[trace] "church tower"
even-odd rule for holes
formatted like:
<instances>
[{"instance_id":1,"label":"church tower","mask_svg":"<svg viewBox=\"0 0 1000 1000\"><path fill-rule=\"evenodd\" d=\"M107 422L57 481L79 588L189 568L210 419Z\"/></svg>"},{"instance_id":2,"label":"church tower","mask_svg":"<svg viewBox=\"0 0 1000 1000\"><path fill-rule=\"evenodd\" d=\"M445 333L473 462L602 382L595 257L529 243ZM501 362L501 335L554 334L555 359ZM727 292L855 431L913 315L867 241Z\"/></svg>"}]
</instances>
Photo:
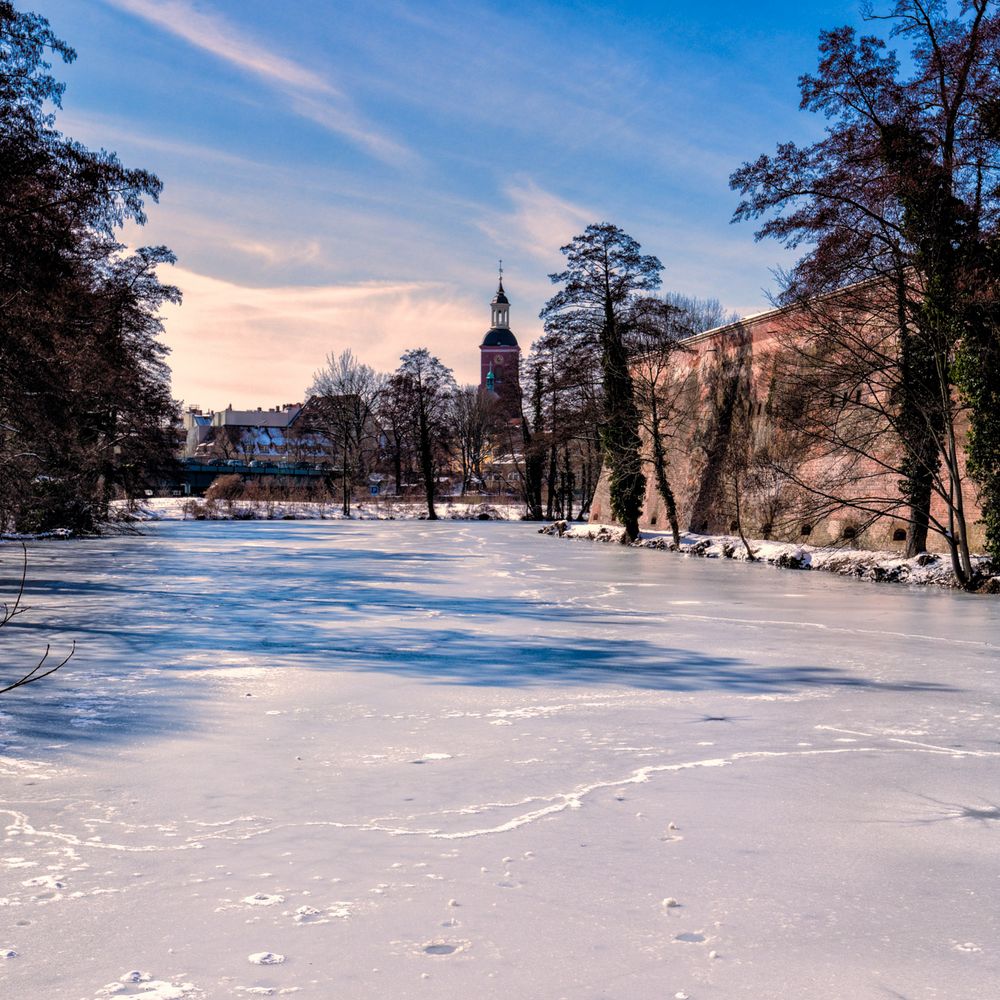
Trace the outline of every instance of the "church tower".
<instances>
[{"instance_id":1,"label":"church tower","mask_svg":"<svg viewBox=\"0 0 1000 1000\"><path fill-rule=\"evenodd\" d=\"M509 312L510 304L503 287L501 262L499 273L498 289L491 302L491 326L480 345L481 359L481 376L480 389L514 404L519 390L519 371L520 349L516 339L509 326Z\"/></svg>"}]
</instances>

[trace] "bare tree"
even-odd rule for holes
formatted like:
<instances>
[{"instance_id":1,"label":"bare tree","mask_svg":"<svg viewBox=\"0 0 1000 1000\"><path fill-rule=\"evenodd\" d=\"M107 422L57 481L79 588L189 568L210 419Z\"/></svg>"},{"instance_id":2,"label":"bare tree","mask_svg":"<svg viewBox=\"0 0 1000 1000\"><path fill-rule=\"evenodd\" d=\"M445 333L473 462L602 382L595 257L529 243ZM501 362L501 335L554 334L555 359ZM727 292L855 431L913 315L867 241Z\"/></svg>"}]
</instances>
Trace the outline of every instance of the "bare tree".
<instances>
[{"instance_id":1,"label":"bare tree","mask_svg":"<svg viewBox=\"0 0 1000 1000\"><path fill-rule=\"evenodd\" d=\"M640 415L640 426L649 443L655 483L664 505L675 546L680 546L680 530L676 498L668 477L667 442L673 435L673 426L685 415L682 411L682 401L687 399L686 383L694 374L686 370L681 378L676 378L677 356L684 351L682 340L693 333L692 316L676 302L699 303L676 295L662 299L643 297L634 301L629 322L629 346L631 354L631 373Z\"/></svg>"},{"instance_id":2,"label":"bare tree","mask_svg":"<svg viewBox=\"0 0 1000 1000\"><path fill-rule=\"evenodd\" d=\"M951 385L947 352L939 351L932 368L933 378L920 394L912 391L913 372L901 363L901 318L920 305L921 289L912 287L901 305L897 289L881 283L870 283L801 304L800 310L812 334L807 340L794 333L780 336L774 363L772 412L779 429L793 445L771 462L809 500L802 508L810 521L853 510L859 520L849 530L857 534L881 518L891 518L907 525L908 556L922 550L921 538L929 529L946 542L957 580L968 587L974 582L961 462L961 404ZM897 489L916 469L930 494L927 503L913 504L910 491Z\"/></svg>"},{"instance_id":3,"label":"bare tree","mask_svg":"<svg viewBox=\"0 0 1000 1000\"><path fill-rule=\"evenodd\" d=\"M452 371L424 348L408 350L402 355L400 366L391 378L402 409L414 429L429 518L435 521L438 517L435 507L437 475L448 458L454 427L452 409L453 399L457 388Z\"/></svg>"},{"instance_id":4,"label":"bare tree","mask_svg":"<svg viewBox=\"0 0 1000 1000\"><path fill-rule=\"evenodd\" d=\"M661 300L675 311L674 315L683 325L690 336L736 322L741 318L738 313L725 309L717 298L701 298L677 292L665 292Z\"/></svg>"},{"instance_id":5,"label":"bare tree","mask_svg":"<svg viewBox=\"0 0 1000 1000\"><path fill-rule=\"evenodd\" d=\"M462 387L455 393L453 408L455 432L462 472L462 495L476 483L482 489L484 482L483 463L489 453L493 450L500 424L503 418L496 400L488 393L482 391L478 386L468 385Z\"/></svg>"},{"instance_id":6,"label":"bare tree","mask_svg":"<svg viewBox=\"0 0 1000 1000\"><path fill-rule=\"evenodd\" d=\"M379 433L376 417L380 397L385 388L386 378L358 360L349 349L336 356L329 355L323 368L316 372L309 393L309 423L321 429L327 437L340 468L342 487L342 508L345 516L350 515L352 486L364 480L368 473L371 460L378 447Z\"/></svg>"},{"instance_id":7,"label":"bare tree","mask_svg":"<svg viewBox=\"0 0 1000 1000\"><path fill-rule=\"evenodd\" d=\"M858 340L867 359L880 354L885 365L866 363L859 385L848 384L858 365L847 356L845 372L836 375L817 353L805 370L820 371L833 383L827 398L861 399L843 407L833 435L859 447L870 424L882 456L893 453L880 438L887 424L898 439L894 467L908 508L907 553L923 551L929 529L946 538L957 577L966 587L975 584L966 550L960 462L955 441L956 392L969 407L968 467L978 481L988 548L1000 555L1000 352L996 347L1000 318L997 260L1000 157L1000 64L995 55L1000 22L994 0L951 3L897 0L884 18L866 7L865 18L911 44L910 59L902 61L883 38L842 27L821 33L818 72L800 77L801 108L826 116L825 138L803 149L789 142L735 171L730 184L742 194L736 219L766 218L757 235L775 237L789 246L812 245L784 281L783 302L802 301L863 282L891 291L891 302L877 313L878 330L857 310L853 333L842 324L838 341ZM847 472L864 480L884 458L846 448ZM943 521L931 511L935 494L947 502Z\"/></svg>"}]
</instances>

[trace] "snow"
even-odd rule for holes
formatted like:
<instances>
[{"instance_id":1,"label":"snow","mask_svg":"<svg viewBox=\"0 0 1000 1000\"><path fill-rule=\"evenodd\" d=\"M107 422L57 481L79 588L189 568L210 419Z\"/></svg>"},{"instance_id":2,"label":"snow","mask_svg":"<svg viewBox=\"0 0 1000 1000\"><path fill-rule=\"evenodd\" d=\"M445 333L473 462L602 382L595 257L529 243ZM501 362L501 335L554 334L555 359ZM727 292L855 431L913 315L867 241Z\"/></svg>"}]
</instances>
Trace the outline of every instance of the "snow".
<instances>
[{"instance_id":1,"label":"snow","mask_svg":"<svg viewBox=\"0 0 1000 1000\"><path fill-rule=\"evenodd\" d=\"M949 557L943 554L925 553L908 560L894 552L834 547L821 547L765 540L748 539L755 558L764 564L795 570L820 570L874 582L897 582L957 587ZM687 557L749 561L746 547L738 537L685 532L681 534L680 554ZM620 526L609 524L571 524L558 520L539 529L540 533L576 540L580 539L608 543L620 543L624 533ZM672 551L674 547L670 532L643 530L634 547ZM988 578L984 589L990 593L1000 593L1000 574L990 577L991 562L984 556L975 556L972 563Z\"/></svg>"},{"instance_id":2,"label":"snow","mask_svg":"<svg viewBox=\"0 0 1000 1000\"><path fill-rule=\"evenodd\" d=\"M362 521L150 522L142 535L29 545L29 613L1 635L4 664L27 662L38 645L78 643L78 655L48 681L5 697L0 707L0 908L4 915L3 996L79 1000L118 996L179 1000L257 996L443 998L758 1000L769 996L831 1000L903 997L988 998L1000 979L1000 800L1000 604L943 588L868 588L827 573L786 574L734 560L669 558L651 549L555 544L526 523ZM13 566L0 549L0 573L9 580Z\"/></svg>"}]
</instances>

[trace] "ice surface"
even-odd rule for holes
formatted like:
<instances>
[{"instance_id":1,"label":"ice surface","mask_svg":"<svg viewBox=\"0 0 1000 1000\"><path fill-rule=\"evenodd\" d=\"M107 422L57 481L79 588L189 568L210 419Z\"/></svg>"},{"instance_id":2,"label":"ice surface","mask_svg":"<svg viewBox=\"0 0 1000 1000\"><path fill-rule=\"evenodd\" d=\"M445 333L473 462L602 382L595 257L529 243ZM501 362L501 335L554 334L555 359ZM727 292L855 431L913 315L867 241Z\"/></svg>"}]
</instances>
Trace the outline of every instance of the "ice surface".
<instances>
[{"instance_id":1,"label":"ice surface","mask_svg":"<svg viewBox=\"0 0 1000 1000\"><path fill-rule=\"evenodd\" d=\"M978 1000L998 995L1000 934L1000 601L934 589L877 588L822 574L789 575L730 561L672 559L654 551L560 543L518 523L292 522L154 523L146 536L31 545L28 604L34 609L3 636L3 663L14 667L47 641L58 649L77 639L79 654L47 682L4 697L0 719L0 910L4 918L0 995L26 1000L86 1000L114 996L193 1000L255 996L619 1000L909 997ZM14 565L0 548L0 575Z\"/></svg>"}]
</instances>

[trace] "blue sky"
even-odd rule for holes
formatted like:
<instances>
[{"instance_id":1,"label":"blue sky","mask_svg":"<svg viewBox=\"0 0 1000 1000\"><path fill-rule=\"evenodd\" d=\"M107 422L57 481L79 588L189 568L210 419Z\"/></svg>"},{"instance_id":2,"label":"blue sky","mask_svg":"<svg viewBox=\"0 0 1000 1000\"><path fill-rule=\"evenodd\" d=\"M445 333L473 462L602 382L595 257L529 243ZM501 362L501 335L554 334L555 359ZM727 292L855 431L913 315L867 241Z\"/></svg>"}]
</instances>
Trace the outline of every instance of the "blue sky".
<instances>
[{"instance_id":1,"label":"blue sky","mask_svg":"<svg viewBox=\"0 0 1000 1000\"><path fill-rule=\"evenodd\" d=\"M167 186L144 231L128 231L128 241L171 245L180 262L165 278L182 286L186 304L166 315L176 396L207 407L298 401L326 353L349 347L373 366L390 371L405 348L425 345L455 369L460 382L477 379L478 343L488 323L497 259L503 257L513 327L524 350L542 330L536 314L552 288L546 275L560 266L559 246L592 221L615 221L663 260L665 288L718 299L744 314L765 308L772 267L787 260L775 244L755 244L750 226L728 224L736 200L726 181L737 165L787 139L807 141L818 135L823 122L797 111L797 76L814 68L819 30L859 19L856 4L719 3L702 9L676 3L519 3L269 0L21 0L20 6L38 11L78 52L78 62L58 71L68 84L60 127L89 146L115 149L126 163L154 170Z\"/></svg>"}]
</instances>

